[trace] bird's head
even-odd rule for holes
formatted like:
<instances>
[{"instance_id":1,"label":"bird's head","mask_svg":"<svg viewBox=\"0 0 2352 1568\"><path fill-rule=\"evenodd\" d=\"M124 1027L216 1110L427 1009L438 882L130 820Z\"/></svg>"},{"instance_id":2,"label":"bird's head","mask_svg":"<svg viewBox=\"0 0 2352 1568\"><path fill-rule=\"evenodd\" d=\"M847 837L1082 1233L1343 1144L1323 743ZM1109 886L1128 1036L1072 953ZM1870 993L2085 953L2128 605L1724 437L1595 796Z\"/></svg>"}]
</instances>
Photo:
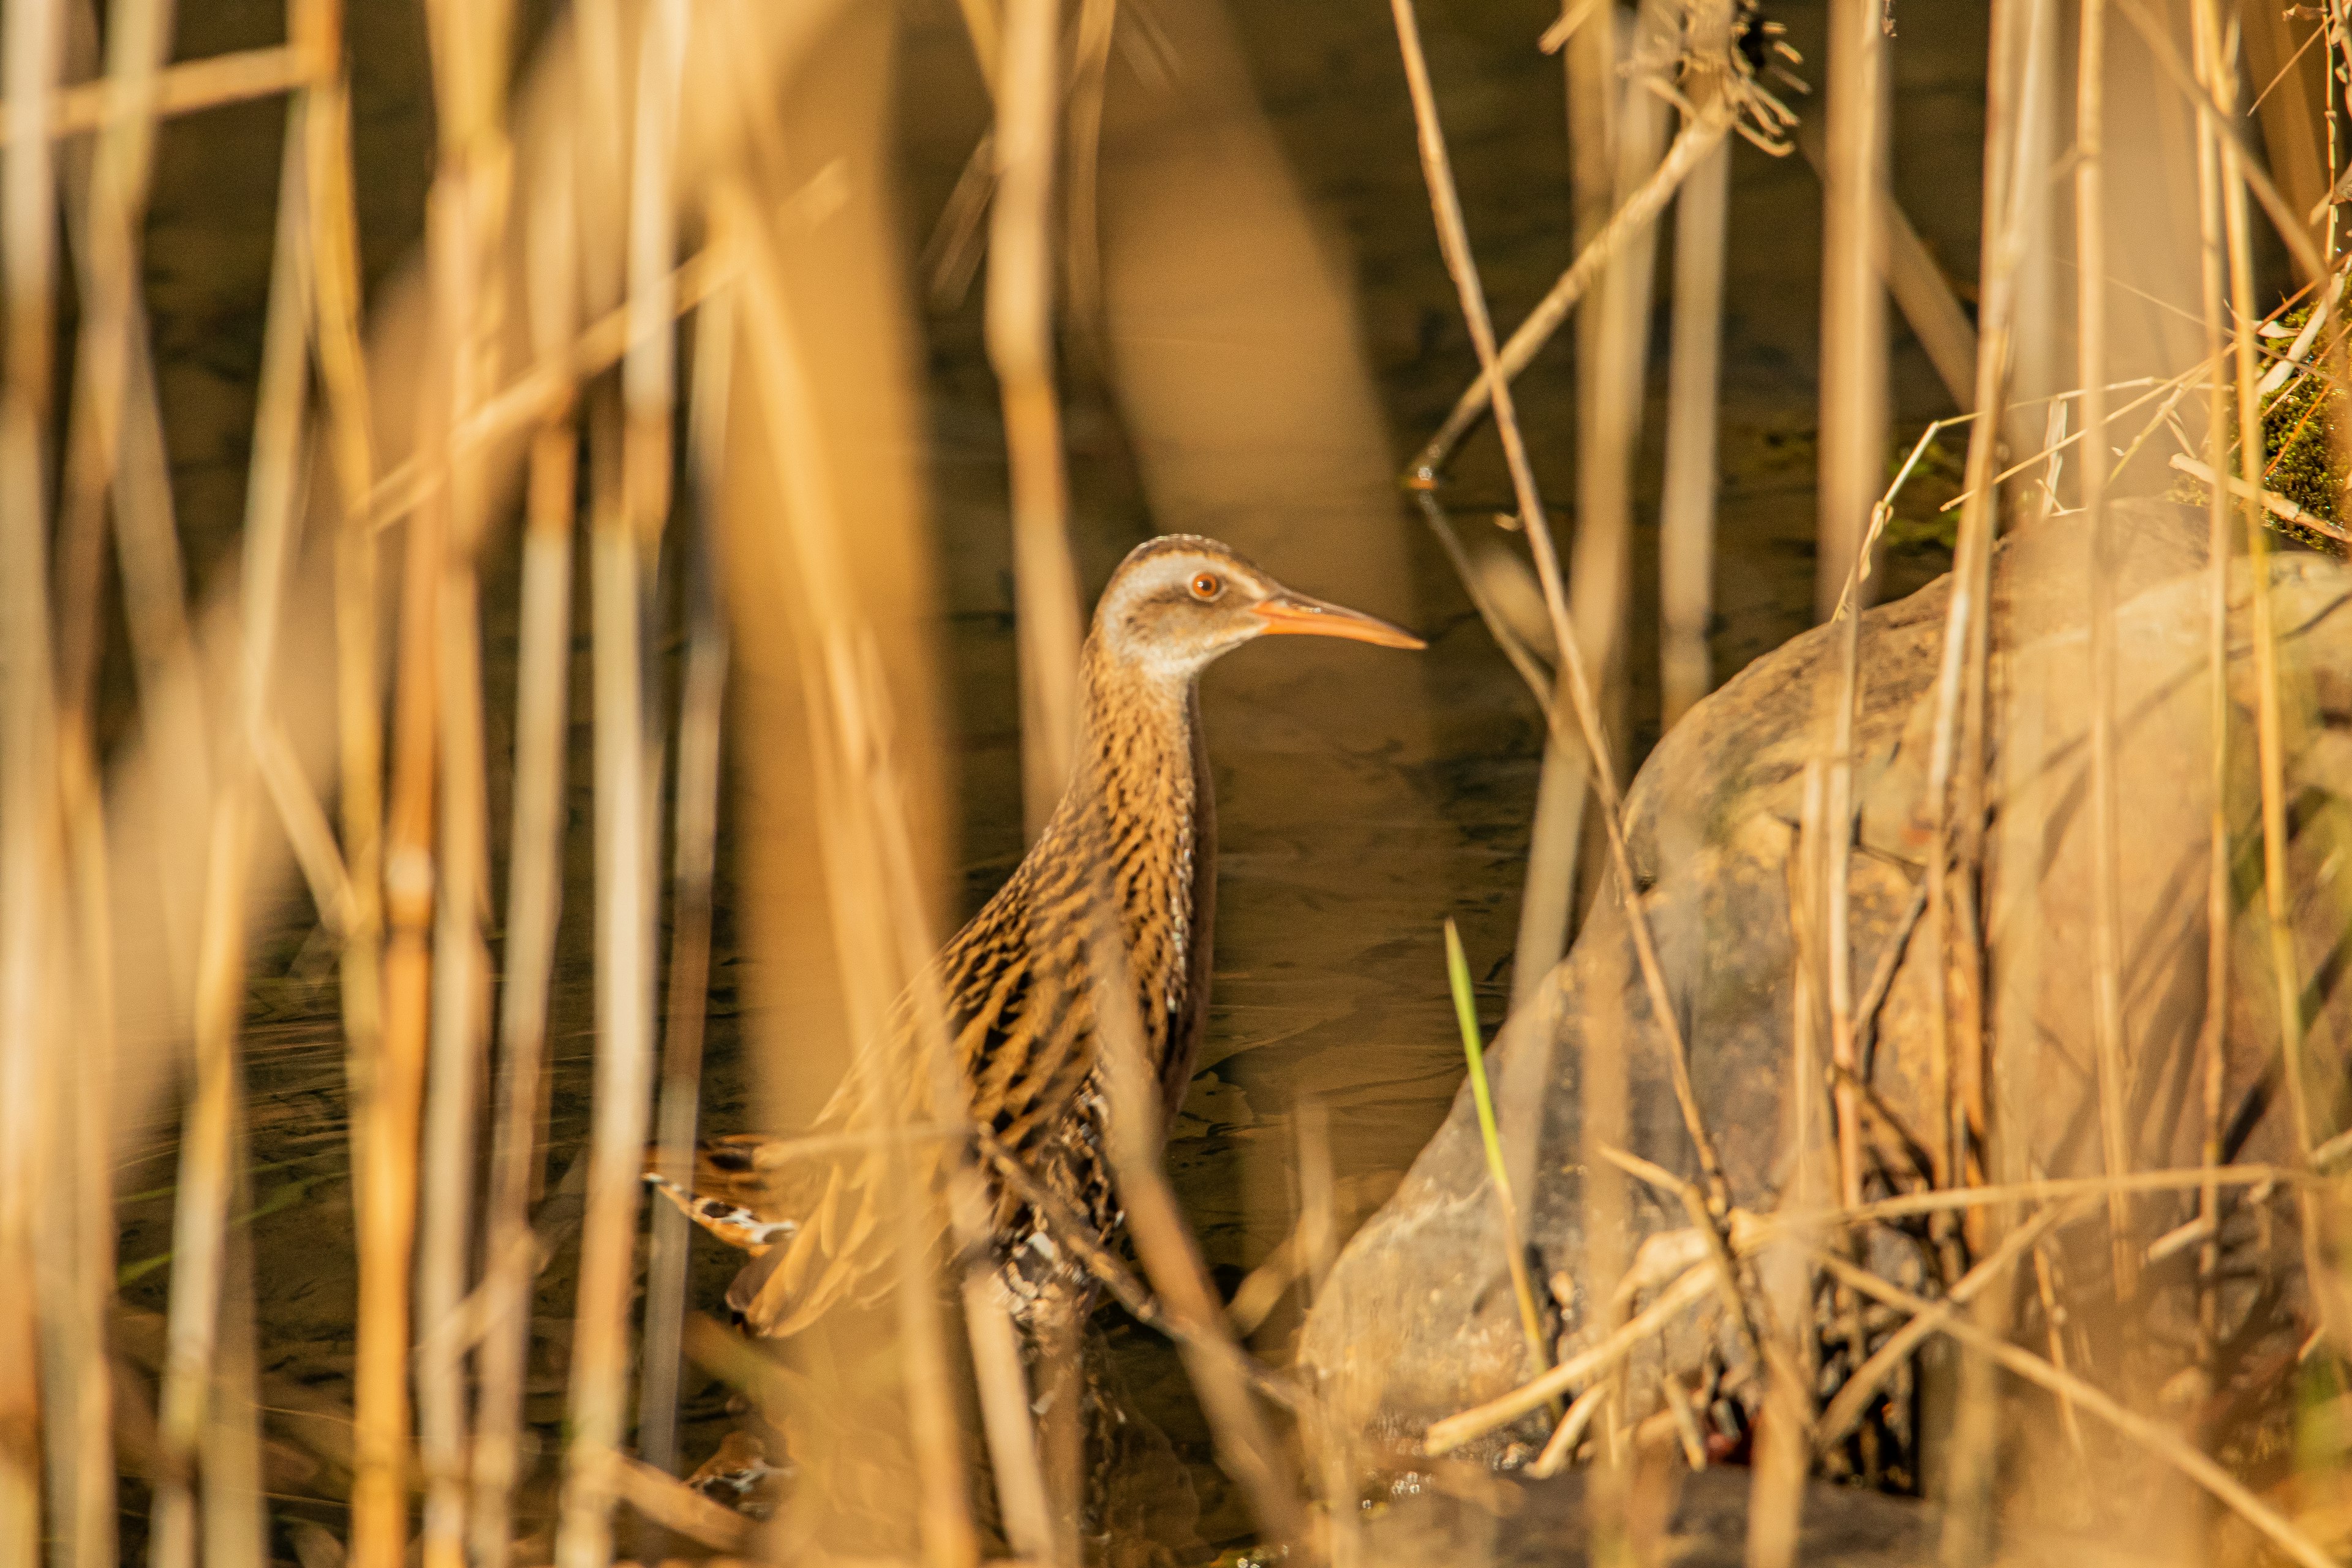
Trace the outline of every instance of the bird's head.
<instances>
[{"instance_id":1,"label":"bird's head","mask_svg":"<svg viewBox=\"0 0 2352 1568\"><path fill-rule=\"evenodd\" d=\"M1113 574L1097 607L1094 633L1105 654L1124 665L1156 675L1187 679L1220 656L1256 637L1271 635L1312 635L1357 640L1391 647L1420 649L1425 642L1386 621L1288 589L1219 541L1191 535L1166 535L1148 541L1132 551Z\"/></svg>"}]
</instances>

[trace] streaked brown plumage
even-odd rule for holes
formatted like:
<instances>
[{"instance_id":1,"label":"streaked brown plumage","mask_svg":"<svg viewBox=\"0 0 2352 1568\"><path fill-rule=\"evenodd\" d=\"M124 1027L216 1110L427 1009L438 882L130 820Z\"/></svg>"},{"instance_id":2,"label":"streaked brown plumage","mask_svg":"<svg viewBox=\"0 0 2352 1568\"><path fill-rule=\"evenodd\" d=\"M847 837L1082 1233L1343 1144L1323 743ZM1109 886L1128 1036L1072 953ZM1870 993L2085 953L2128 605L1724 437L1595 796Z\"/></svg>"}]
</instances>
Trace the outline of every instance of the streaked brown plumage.
<instances>
[{"instance_id":1,"label":"streaked brown plumage","mask_svg":"<svg viewBox=\"0 0 2352 1568\"><path fill-rule=\"evenodd\" d=\"M1215 658L1261 635L1301 632L1416 648L1421 641L1387 623L1290 592L1216 541L1176 534L1150 541L1131 552L1107 586L1081 657L1082 722L1072 779L1049 824L1006 884L939 954L935 971L971 1114L1104 1238L1122 1219L1102 1150L1106 1111L1096 1046L1093 922L1108 889L1151 1066L1171 1118L1187 1086L1207 1009L1215 886L1213 805L1199 721L1196 677ZM782 1142L745 1134L705 1142L691 1194L647 1178L707 1229L758 1256L729 1291L729 1303L761 1333L791 1334L842 1299L868 1297L887 1285L887 1251L873 1241L897 1156L881 1130L931 1121L929 1089L905 1044L912 1016L902 1003L890 1038L864 1048L808 1138ZM1023 1202L993 1188L1000 1276L1017 1306L1088 1294L1084 1279ZM925 1179L938 1179L938 1144L916 1145Z\"/></svg>"}]
</instances>

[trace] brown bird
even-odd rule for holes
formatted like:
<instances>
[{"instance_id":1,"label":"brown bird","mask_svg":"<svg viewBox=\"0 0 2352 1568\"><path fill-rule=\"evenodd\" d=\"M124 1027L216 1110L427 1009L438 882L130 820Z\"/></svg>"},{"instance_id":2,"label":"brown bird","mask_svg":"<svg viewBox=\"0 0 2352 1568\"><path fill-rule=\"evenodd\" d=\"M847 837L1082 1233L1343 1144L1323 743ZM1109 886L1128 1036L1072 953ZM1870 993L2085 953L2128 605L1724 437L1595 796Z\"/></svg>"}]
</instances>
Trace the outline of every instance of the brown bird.
<instances>
[{"instance_id":1,"label":"brown bird","mask_svg":"<svg viewBox=\"0 0 2352 1568\"><path fill-rule=\"evenodd\" d=\"M1380 619L1288 590L1220 542L1174 534L1137 546L1110 578L1080 656L1083 711L1072 776L1047 826L1008 881L938 955L934 970L972 1122L988 1130L1102 1240L1124 1219L1106 1162L1107 1094L1096 1033L1097 923L1106 897L1114 911L1148 1058L1171 1121L1185 1092L1207 1013L1215 883L1214 810L1197 703L1197 677L1213 660L1261 636L1307 634L1420 649L1422 640ZM887 1248L872 1244L883 1203L906 1178L903 1150L878 1135L886 1126L932 1121L929 1087L910 1048L913 1008L902 1000L890 1038L865 1047L809 1136L788 1141L738 1134L701 1145L693 1192L682 1192L650 1171L647 1179L704 1227L756 1256L729 1291L728 1301L757 1332L789 1335L843 1299L870 1299L891 1284ZM1086 1301L1092 1287L1038 1214L1005 1188L991 1185L999 1277L1024 1318L1047 1300ZM927 1143L922 1176L939 1180L937 1143Z\"/></svg>"}]
</instances>

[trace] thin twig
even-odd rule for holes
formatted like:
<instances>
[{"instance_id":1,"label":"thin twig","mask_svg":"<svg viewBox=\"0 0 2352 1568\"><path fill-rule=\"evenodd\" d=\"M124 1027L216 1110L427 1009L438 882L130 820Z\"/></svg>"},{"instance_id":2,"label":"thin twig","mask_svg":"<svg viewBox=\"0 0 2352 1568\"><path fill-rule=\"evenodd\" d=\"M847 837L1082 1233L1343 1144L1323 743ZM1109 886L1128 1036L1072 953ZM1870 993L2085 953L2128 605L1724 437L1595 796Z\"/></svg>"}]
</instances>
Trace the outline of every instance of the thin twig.
<instances>
[{"instance_id":1,"label":"thin twig","mask_svg":"<svg viewBox=\"0 0 2352 1568\"><path fill-rule=\"evenodd\" d=\"M2292 1523L2165 1425L2132 1411L2088 1383L2064 1373L2030 1352L1990 1335L1958 1316L1940 1317L1934 1327L1963 1348L1997 1363L2001 1368L2055 1394L2063 1394L2114 1427L2125 1438L2182 1472L2306 1568L2334 1568L2334 1560ZM1856 1290L1914 1315L1936 1315L1936 1304L1899 1289L1826 1252L1817 1254L1822 1266Z\"/></svg>"},{"instance_id":2,"label":"thin twig","mask_svg":"<svg viewBox=\"0 0 2352 1568\"><path fill-rule=\"evenodd\" d=\"M1592 763L1591 777L1655 1026L1664 1037L1678 1103L1709 1187L1709 1206L1720 1216L1731 1206L1728 1184L1691 1085L1687 1048L1657 954L1625 843L1622 802L1577 637L1569 615L1558 563L1505 375L1499 377L1492 327L1464 224L1417 26L1412 0L1391 0L1414 107L1423 170L1449 270L1454 277L1492 397L1519 506L1544 591L1572 703Z\"/></svg>"}]
</instances>

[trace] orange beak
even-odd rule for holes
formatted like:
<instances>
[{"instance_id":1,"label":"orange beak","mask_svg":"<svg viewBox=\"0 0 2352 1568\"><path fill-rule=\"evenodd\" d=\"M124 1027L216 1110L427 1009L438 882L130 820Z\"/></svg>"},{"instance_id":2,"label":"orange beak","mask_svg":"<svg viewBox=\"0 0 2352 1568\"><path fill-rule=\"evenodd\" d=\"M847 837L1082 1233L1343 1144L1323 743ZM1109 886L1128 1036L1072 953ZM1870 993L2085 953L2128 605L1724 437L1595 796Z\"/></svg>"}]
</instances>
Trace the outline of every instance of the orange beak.
<instances>
[{"instance_id":1,"label":"orange beak","mask_svg":"<svg viewBox=\"0 0 2352 1568\"><path fill-rule=\"evenodd\" d=\"M1265 635L1307 635L1337 637L1403 649L1424 649L1424 640L1386 621L1337 605L1286 590L1253 607L1251 613L1265 621Z\"/></svg>"}]
</instances>

